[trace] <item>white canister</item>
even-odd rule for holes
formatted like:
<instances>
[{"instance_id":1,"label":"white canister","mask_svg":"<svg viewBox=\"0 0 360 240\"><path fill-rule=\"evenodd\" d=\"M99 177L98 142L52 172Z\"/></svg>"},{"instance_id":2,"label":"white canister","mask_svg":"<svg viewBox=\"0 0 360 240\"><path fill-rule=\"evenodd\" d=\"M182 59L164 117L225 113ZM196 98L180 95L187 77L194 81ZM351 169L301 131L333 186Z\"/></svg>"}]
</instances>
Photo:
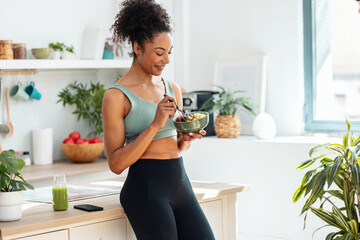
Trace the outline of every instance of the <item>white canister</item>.
<instances>
[{"instance_id":1,"label":"white canister","mask_svg":"<svg viewBox=\"0 0 360 240\"><path fill-rule=\"evenodd\" d=\"M33 154L33 163L36 165L41 165L52 164L53 162L53 137L52 130L51 128L47 128L45 129L37 129L33 130L32 134Z\"/></svg>"}]
</instances>

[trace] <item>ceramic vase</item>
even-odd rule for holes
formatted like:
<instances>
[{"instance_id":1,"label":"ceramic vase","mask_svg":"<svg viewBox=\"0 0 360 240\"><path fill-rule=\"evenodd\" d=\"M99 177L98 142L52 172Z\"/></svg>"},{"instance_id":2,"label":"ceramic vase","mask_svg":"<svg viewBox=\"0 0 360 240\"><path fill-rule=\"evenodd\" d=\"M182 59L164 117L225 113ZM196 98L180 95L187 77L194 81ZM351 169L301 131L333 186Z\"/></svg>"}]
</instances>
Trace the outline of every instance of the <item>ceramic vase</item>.
<instances>
[{"instance_id":1,"label":"ceramic vase","mask_svg":"<svg viewBox=\"0 0 360 240\"><path fill-rule=\"evenodd\" d=\"M22 215L22 205L24 197L23 195L24 191L15 191L11 192L0 192L0 221L14 221L20 219Z\"/></svg>"},{"instance_id":2,"label":"ceramic vase","mask_svg":"<svg viewBox=\"0 0 360 240\"><path fill-rule=\"evenodd\" d=\"M264 112L259 114L258 114L254 120L252 127L253 132L254 136L255 136L260 139L269 139L274 137L276 133L276 126L274 121L270 114Z\"/></svg>"}]
</instances>

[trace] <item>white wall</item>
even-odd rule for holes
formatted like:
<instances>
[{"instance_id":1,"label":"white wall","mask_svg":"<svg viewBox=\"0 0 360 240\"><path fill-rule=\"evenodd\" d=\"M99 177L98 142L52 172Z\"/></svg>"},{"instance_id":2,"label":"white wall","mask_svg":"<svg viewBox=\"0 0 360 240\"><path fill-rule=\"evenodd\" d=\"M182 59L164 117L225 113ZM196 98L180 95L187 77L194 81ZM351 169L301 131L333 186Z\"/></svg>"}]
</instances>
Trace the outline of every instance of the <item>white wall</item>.
<instances>
[{"instance_id":1,"label":"white wall","mask_svg":"<svg viewBox=\"0 0 360 240\"><path fill-rule=\"evenodd\" d=\"M71 0L56 1L36 0L32 1L20 0L6 0L0 2L1 39L7 40L11 39L15 42L26 42L28 49L35 48L47 47L49 42L64 42L69 45L74 44L75 50L79 50L82 39L83 30L87 27L100 27L107 31L107 36L111 36L108 30L113 22L115 14L114 0L108 0L100 1L92 0L88 1L84 0L71 1Z\"/></svg>"},{"instance_id":2,"label":"white wall","mask_svg":"<svg viewBox=\"0 0 360 240\"><path fill-rule=\"evenodd\" d=\"M209 89L213 79L215 58L242 54L267 54L269 58L266 111L274 117L279 135L297 135L303 131L302 115L303 97L302 48L302 12L301 1L295 0L256 1L234 0L158 0L168 8L175 24L174 41L175 45L173 62L166 73L169 79L173 79L187 90ZM290 199L300 180L301 173L294 171L295 166L306 158L310 145L302 145L282 143L265 144L257 141L226 145L221 149L216 142L209 140L195 142L189 152L184 154L189 176L193 179L210 180L228 182L249 183L252 188L250 192L239 194L239 229L247 240L258 240L275 238L296 240L311 239L312 230L319 224L309 224L306 231L302 232L302 218L298 217L300 204L293 206ZM61 41L73 45L79 51L83 30L88 26L109 28L113 22L119 0L88 1L82 0L47 1L43 0L2 0L0 4L0 39L12 39L16 42L28 42L28 49L35 47L45 47L50 41ZM15 129L14 136L10 138L4 136L0 139L3 149L12 148L19 150L29 150L31 146L30 133L32 129L42 127L52 127L54 131L54 159L63 158L59 145L63 137L71 131L80 129L85 135L88 130L85 122L77 122L71 107L64 108L59 104L55 104L58 92L67 84L75 80L86 82L91 80L109 83L116 79L118 71L43 71L36 76L36 86L43 95L43 100L22 103L11 100L11 116ZM2 91L2 109L0 119L4 123L4 87L13 85L18 80L10 78L4 80Z\"/></svg>"},{"instance_id":3,"label":"white wall","mask_svg":"<svg viewBox=\"0 0 360 240\"><path fill-rule=\"evenodd\" d=\"M268 78L266 104L266 111L274 117L279 135L297 135L303 132L303 122L302 113L304 93L303 88L302 47L302 8L301 1L293 0L278 0L270 2L265 0L254 1L238 0L224 0L220 2L216 0L199 0L193 1L185 0L177 3L174 14L176 18L183 18L179 31L182 31L182 41L179 49L186 52L178 58L179 62L176 62L176 77L184 78L184 87L188 90L197 90L210 89L214 78L214 65L217 58L223 58L246 54L266 54L269 58Z\"/></svg>"},{"instance_id":4,"label":"white wall","mask_svg":"<svg viewBox=\"0 0 360 240\"><path fill-rule=\"evenodd\" d=\"M303 231L304 215L300 217L300 212L305 201L302 197L296 204L292 204L292 196L300 184L303 176L307 170L295 170L296 166L301 162L309 159L308 153L311 148L327 140L321 139L317 140L305 138L292 139L288 138L273 140L257 140L253 137L244 137L236 139L223 139L215 137L207 137L192 143L192 148L183 154L184 162L190 179L231 183L250 184L250 191L237 193L237 213L239 240L311 240L314 230L326 224L311 213L308 214L306 227ZM326 228L314 235L314 240L322 240L331 229ZM342 141L340 139L336 139L334 143Z\"/></svg>"},{"instance_id":5,"label":"white wall","mask_svg":"<svg viewBox=\"0 0 360 240\"><path fill-rule=\"evenodd\" d=\"M32 59L31 48L40 48L47 47L50 42L63 42L67 45L74 45L76 54L80 55L81 46L84 30L88 27L102 28L108 37L112 36L109 30L113 23L121 0L88 1L84 0L65 0L60 2L43 0L28 1L24 0L6 0L0 2L0 40L11 40L15 43L27 42L28 57ZM40 70L35 76L4 76L1 82L1 101L0 122L6 122L5 93L5 87L10 88L20 81L23 87L27 86L31 81L35 81L35 86L43 96L40 101L33 100L25 102L20 102L10 98L10 116L14 126L14 134L11 138L0 134L0 141L3 149L11 148L15 150L32 151L31 130L38 128L53 128L54 159L65 159L60 147L63 139L72 131L78 131L85 137L90 131L86 121L77 121L77 117L72 112L76 108L68 106L64 108L60 103L56 104L58 94L66 85L75 81L82 82L102 82L107 86L118 78L124 72L120 70L66 70L48 71ZM164 76L169 79L174 79L174 65L170 65L164 72ZM169 14L172 15L172 1L158 1L168 9Z\"/></svg>"},{"instance_id":6,"label":"white wall","mask_svg":"<svg viewBox=\"0 0 360 240\"><path fill-rule=\"evenodd\" d=\"M277 135L297 135L303 132L302 108L303 104L302 41L302 12L301 1L291 0L279 0L272 2L264 1L226 0L222 1L210 0L183 1L159 0L168 10L175 24L174 41L175 45L173 61L166 71L165 76L176 81L183 87L188 90L210 89L214 78L214 61L219 57L233 56L239 54L265 54L269 56L268 82L267 86L266 111L274 117L277 127ZM8 0L0 2L0 22L8 24L2 24L0 33L1 39L12 39L16 42L26 42L29 49L36 47L45 47L49 42L60 41L73 45L79 53L83 30L87 27L101 27L107 31L113 22L120 0L92 1L79 0L74 2L69 0L63 1L59 4L50 4L44 0L29 1L21 0L12 1ZM2 142L5 147L23 148L27 145L19 135L15 135L11 140L3 136ZM57 83L44 80L42 88L47 89L56 87ZM29 115L26 111L19 111L20 107L13 107L14 115ZM36 108L36 104L30 104L28 108L37 113L43 112ZM21 131L21 125L17 124L15 131ZM83 74L84 80L89 78ZM51 75L43 77L50 79ZM47 119L41 115L41 119ZM61 83L58 87L65 85ZM11 105L16 106L16 102Z\"/></svg>"}]
</instances>

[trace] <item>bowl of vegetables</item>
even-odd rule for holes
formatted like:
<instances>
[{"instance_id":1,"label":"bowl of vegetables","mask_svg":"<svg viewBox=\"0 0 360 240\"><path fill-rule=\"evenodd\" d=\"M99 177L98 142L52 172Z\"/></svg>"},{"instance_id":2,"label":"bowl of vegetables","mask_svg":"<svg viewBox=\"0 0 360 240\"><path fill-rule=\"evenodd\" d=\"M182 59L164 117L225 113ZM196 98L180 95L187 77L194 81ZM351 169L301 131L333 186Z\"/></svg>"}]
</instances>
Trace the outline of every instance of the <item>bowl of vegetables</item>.
<instances>
[{"instance_id":1,"label":"bowl of vegetables","mask_svg":"<svg viewBox=\"0 0 360 240\"><path fill-rule=\"evenodd\" d=\"M185 114L181 115L175 119L173 119L174 124L177 130L184 133L196 132L197 133L198 131L203 129L208 125L209 121L209 114L208 112L200 111L196 111L198 112L183 113Z\"/></svg>"}]
</instances>

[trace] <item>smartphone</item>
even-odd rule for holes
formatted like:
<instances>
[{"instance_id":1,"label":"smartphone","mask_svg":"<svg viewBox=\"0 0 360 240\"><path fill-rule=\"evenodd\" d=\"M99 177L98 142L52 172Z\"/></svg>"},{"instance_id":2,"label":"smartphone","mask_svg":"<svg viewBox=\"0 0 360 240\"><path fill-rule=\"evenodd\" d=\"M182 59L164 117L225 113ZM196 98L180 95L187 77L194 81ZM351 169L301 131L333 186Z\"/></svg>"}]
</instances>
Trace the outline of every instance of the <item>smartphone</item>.
<instances>
[{"instance_id":1,"label":"smartphone","mask_svg":"<svg viewBox=\"0 0 360 240\"><path fill-rule=\"evenodd\" d=\"M74 208L77 209L90 212L95 211L102 211L103 209L103 207L101 207L89 204L81 204L79 205L74 205Z\"/></svg>"}]
</instances>

